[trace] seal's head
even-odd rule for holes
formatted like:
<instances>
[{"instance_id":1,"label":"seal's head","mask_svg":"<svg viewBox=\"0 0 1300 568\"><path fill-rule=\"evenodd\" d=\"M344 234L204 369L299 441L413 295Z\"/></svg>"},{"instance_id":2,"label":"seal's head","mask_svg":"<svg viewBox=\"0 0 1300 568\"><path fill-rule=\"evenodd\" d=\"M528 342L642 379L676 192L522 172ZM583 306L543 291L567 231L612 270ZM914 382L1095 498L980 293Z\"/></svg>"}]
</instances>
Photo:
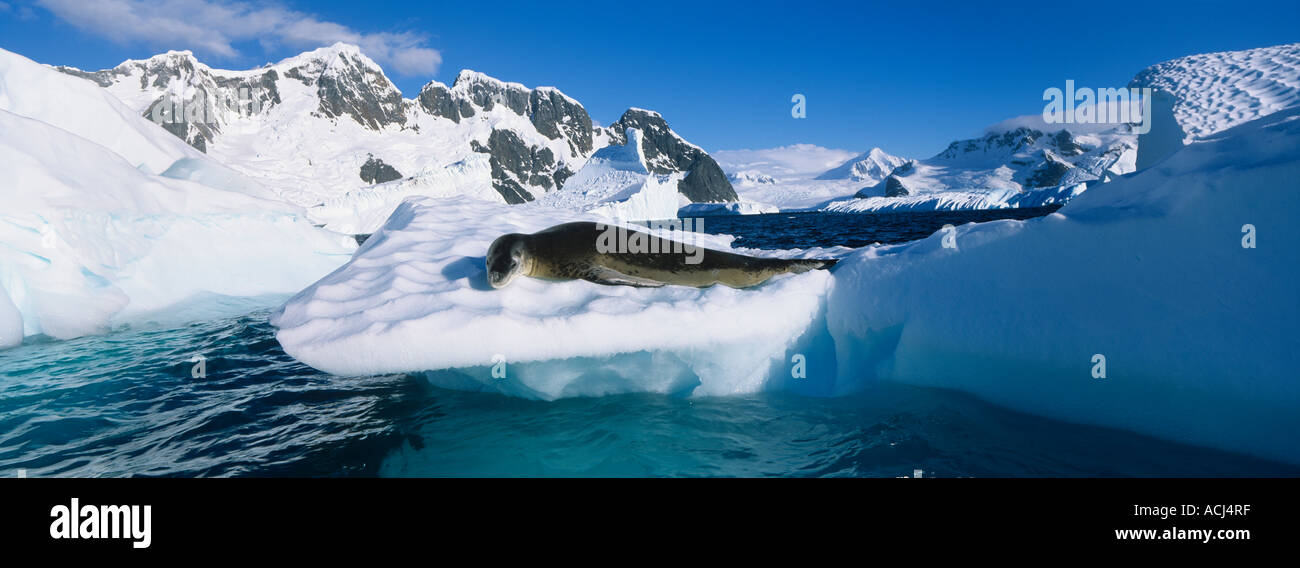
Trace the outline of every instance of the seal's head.
<instances>
[{"instance_id":1,"label":"seal's head","mask_svg":"<svg viewBox=\"0 0 1300 568\"><path fill-rule=\"evenodd\" d=\"M500 236L490 245L486 257L487 278L490 285L494 288L503 288L519 275L526 275L528 271L528 266L531 261L529 257L526 240L526 235L515 233Z\"/></svg>"}]
</instances>

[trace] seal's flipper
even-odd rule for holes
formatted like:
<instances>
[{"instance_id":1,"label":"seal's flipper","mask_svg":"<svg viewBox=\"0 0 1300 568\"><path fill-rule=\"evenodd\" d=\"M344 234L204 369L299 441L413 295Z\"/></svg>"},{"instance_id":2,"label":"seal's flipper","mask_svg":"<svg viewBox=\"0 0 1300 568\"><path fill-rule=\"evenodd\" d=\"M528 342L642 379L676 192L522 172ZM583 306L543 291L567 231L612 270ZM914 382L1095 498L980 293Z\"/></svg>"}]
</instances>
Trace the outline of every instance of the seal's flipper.
<instances>
[{"instance_id":1,"label":"seal's flipper","mask_svg":"<svg viewBox=\"0 0 1300 568\"><path fill-rule=\"evenodd\" d=\"M585 280L599 284L608 285L624 285L640 287L663 287L665 283L649 279L627 275L612 269L601 266L593 266L591 270L584 277Z\"/></svg>"}]
</instances>

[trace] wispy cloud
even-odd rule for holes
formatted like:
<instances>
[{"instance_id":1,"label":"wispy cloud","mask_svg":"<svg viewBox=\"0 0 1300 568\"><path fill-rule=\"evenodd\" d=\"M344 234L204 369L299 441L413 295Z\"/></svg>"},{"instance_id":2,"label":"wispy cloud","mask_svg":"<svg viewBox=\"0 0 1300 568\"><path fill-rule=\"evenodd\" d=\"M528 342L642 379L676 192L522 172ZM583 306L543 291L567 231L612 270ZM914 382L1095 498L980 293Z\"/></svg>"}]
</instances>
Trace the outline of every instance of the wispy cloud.
<instances>
[{"instance_id":1,"label":"wispy cloud","mask_svg":"<svg viewBox=\"0 0 1300 568\"><path fill-rule=\"evenodd\" d=\"M31 7L23 4L16 4L0 0L0 14L12 14L21 20L30 20L34 18L35 14Z\"/></svg>"},{"instance_id":2,"label":"wispy cloud","mask_svg":"<svg viewBox=\"0 0 1300 568\"><path fill-rule=\"evenodd\" d=\"M341 41L356 44L368 55L395 72L405 75L433 75L441 63L441 53L427 45L428 35L409 31L368 33L278 4L238 2L218 2L211 0L38 0L39 4L58 18L84 31L121 43L138 42L161 48L187 49L231 59L244 55L236 45L255 41L267 50L282 46L292 49L309 49Z\"/></svg>"}]
</instances>

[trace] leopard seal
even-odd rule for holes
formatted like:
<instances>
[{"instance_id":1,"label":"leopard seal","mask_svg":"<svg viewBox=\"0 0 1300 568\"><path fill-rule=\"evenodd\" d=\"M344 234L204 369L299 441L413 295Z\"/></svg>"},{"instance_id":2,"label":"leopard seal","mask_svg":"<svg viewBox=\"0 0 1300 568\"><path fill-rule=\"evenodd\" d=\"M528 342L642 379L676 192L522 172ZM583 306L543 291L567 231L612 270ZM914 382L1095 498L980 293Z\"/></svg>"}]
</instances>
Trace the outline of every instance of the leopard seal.
<instances>
[{"instance_id":1,"label":"leopard seal","mask_svg":"<svg viewBox=\"0 0 1300 568\"><path fill-rule=\"evenodd\" d=\"M668 285L707 287L719 284L735 288L745 288L758 285L779 274L804 272L815 269L827 269L836 263L837 259L785 259L756 257L715 250L658 237L642 231L590 222L572 222L554 226L532 234L512 233L499 237L490 245L485 260L488 282L494 288L503 288L519 276L558 280L580 279L600 284L657 287ZM610 241L611 229L622 231L631 247L612 247Z\"/></svg>"}]
</instances>

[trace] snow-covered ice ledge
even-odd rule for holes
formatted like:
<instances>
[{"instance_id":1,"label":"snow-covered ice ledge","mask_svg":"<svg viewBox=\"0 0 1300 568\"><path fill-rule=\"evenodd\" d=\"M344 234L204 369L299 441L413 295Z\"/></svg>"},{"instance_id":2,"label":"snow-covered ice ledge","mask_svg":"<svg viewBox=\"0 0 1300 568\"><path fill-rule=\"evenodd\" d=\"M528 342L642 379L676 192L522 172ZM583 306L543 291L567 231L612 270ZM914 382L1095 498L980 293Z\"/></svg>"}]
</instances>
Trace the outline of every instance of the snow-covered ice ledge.
<instances>
[{"instance_id":1,"label":"snow-covered ice ledge","mask_svg":"<svg viewBox=\"0 0 1300 568\"><path fill-rule=\"evenodd\" d=\"M780 388L815 394L850 393L870 381L884 380L959 389L1004 406L1067 421L1122 428L1154 436L1300 463L1294 432L1300 429L1300 308L1295 290L1300 236L1292 217L1300 207L1300 109L1263 118L1190 146L1144 172L1090 189L1047 218L963 225L953 233L954 248L944 246L943 234L903 245L862 248L832 271L782 277L754 290L602 287L584 282L550 283L526 279L494 292L482 280L483 254L491 240L504 232L537 230L568 219L538 208L497 206L462 200L408 200L348 264L296 296L273 319L286 352L315 367L339 374L423 372L439 385L545 398L643 391L714 395ZM789 378L793 355L805 355L807 378ZM1242 248L1242 228L1249 223L1258 230L1257 248ZM492 379L491 368L498 356L507 362L506 379ZM1096 354L1106 358L1106 378L1093 378Z\"/></svg>"},{"instance_id":2,"label":"snow-covered ice ledge","mask_svg":"<svg viewBox=\"0 0 1300 568\"><path fill-rule=\"evenodd\" d=\"M716 287L702 290L684 287L649 289L603 286L581 281L556 283L524 278L501 290L490 289L484 277L484 254L493 239L508 232L532 232L584 216L543 207L507 206L460 198L408 198L346 265L290 300L272 319L287 353L314 367L342 375L428 371L432 381L449 387L490 390L543 399L625 392L686 392L715 395L758 391L787 358L792 342L807 330L821 309L830 275L823 271L778 277L759 291ZM506 379L493 379L490 367L505 360ZM727 240L715 238L712 247L727 248Z\"/></svg>"}]
</instances>

